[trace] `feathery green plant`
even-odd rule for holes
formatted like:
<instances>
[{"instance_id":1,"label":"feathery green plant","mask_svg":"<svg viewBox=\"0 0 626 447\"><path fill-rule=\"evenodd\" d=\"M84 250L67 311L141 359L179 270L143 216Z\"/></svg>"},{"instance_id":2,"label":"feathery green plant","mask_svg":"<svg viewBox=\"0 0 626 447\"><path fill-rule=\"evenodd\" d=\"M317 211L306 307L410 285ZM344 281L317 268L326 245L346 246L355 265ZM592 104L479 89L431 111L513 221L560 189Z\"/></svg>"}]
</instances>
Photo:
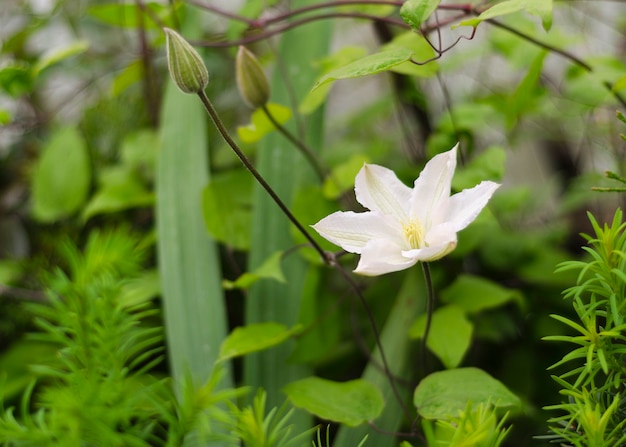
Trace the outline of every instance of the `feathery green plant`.
<instances>
[{"instance_id":1,"label":"feathery green plant","mask_svg":"<svg viewBox=\"0 0 626 447\"><path fill-rule=\"evenodd\" d=\"M624 396L623 385L626 378L626 296L626 225L623 221L623 213L618 208L611 224L602 226L588 213L595 235L583 235L590 246L582 248L591 256L587 261L569 261L561 264L558 270L579 270L577 285L566 290L563 297L571 299L578 321L558 315L552 317L577 331L576 335L558 335L545 337L546 340L567 342L578 346L553 365L551 369L567 364L571 366L565 373L552 377L562 388L561 392L568 400L545 408L560 411L561 415L549 419L553 435L547 437L576 446L613 447L626 444L626 400Z\"/></svg>"}]
</instances>

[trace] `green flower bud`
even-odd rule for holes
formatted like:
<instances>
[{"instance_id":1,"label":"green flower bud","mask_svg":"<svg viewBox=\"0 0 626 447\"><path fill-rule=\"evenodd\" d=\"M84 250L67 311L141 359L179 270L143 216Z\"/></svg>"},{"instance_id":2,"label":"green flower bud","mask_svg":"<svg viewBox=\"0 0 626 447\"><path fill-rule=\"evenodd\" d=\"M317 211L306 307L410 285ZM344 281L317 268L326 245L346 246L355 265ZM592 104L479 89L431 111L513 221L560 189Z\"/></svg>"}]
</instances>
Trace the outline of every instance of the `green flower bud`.
<instances>
[{"instance_id":1,"label":"green flower bud","mask_svg":"<svg viewBox=\"0 0 626 447\"><path fill-rule=\"evenodd\" d=\"M206 67L201 57L198 53L182 36L172 29L164 28L166 35L166 45L168 68L172 79L178 88L185 93L197 93L204 90L208 84L209 80L209 75Z\"/></svg>"},{"instance_id":2,"label":"green flower bud","mask_svg":"<svg viewBox=\"0 0 626 447\"><path fill-rule=\"evenodd\" d=\"M268 102L270 89L268 81L264 72L260 64L252 52L240 45L236 59L236 79L239 91L246 104L253 108L264 106Z\"/></svg>"}]
</instances>

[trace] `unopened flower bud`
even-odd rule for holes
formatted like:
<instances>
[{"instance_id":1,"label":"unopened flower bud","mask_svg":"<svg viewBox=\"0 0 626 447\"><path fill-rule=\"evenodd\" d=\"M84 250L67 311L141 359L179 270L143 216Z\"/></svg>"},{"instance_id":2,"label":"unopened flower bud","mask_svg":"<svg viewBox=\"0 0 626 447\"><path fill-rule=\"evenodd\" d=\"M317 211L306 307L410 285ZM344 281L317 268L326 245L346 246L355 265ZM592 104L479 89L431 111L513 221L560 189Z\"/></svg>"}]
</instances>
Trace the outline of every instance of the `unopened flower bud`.
<instances>
[{"instance_id":1,"label":"unopened flower bud","mask_svg":"<svg viewBox=\"0 0 626 447\"><path fill-rule=\"evenodd\" d=\"M270 89L268 81L263 69L254 54L241 45L236 56L236 79L239 91L246 104L253 108L264 106L268 102Z\"/></svg>"},{"instance_id":2,"label":"unopened flower bud","mask_svg":"<svg viewBox=\"0 0 626 447\"><path fill-rule=\"evenodd\" d=\"M178 88L185 93L197 93L204 90L208 84L209 76L207 69L201 57L198 53L182 36L172 29L164 28L166 35L166 46L168 67L171 77Z\"/></svg>"}]
</instances>

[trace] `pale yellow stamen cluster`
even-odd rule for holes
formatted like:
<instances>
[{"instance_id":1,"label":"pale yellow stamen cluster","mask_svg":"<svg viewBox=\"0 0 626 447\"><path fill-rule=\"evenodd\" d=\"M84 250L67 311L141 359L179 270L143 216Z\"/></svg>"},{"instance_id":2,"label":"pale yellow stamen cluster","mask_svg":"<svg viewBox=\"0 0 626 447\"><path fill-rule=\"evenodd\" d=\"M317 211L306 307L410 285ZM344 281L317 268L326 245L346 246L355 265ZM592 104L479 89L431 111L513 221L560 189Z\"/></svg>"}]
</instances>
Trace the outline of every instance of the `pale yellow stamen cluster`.
<instances>
[{"instance_id":1,"label":"pale yellow stamen cluster","mask_svg":"<svg viewBox=\"0 0 626 447\"><path fill-rule=\"evenodd\" d=\"M424 244L425 230L424 226L422 224L418 219L415 219L403 224L403 232L404 236L412 250L422 248Z\"/></svg>"}]
</instances>

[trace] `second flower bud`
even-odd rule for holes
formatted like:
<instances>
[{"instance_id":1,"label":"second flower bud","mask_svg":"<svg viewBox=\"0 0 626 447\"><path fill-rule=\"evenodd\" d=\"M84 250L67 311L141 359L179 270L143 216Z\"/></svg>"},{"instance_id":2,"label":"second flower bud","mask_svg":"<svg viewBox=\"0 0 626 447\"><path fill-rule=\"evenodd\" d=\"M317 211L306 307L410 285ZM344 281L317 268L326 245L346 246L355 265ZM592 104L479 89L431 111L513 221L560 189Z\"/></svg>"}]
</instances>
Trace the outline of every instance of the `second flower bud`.
<instances>
[{"instance_id":1,"label":"second flower bud","mask_svg":"<svg viewBox=\"0 0 626 447\"><path fill-rule=\"evenodd\" d=\"M268 81L263 69L254 54L241 45L236 56L236 80L239 91L246 104L253 108L257 108L266 105L269 99L270 89Z\"/></svg>"}]
</instances>

